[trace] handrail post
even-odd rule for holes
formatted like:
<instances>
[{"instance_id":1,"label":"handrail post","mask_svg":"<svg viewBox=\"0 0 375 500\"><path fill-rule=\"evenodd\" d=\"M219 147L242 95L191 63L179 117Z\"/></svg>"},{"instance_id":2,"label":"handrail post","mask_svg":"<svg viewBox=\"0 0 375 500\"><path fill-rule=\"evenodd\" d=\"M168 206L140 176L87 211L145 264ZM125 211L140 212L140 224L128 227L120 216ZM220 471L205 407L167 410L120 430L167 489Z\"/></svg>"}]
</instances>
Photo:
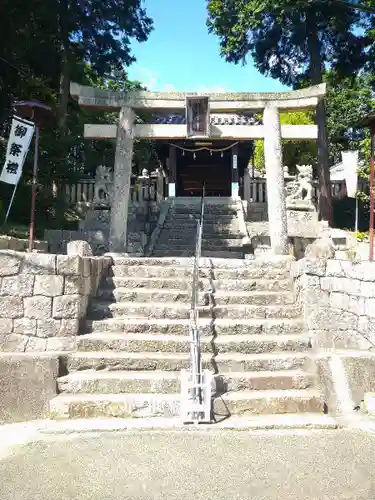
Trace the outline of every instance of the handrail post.
<instances>
[{"instance_id":1,"label":"handrail post","mask_svg":"<svg viewBox=\"0 0 375 500\"><path fill-rule=\"evenodd\" d=\"M191 422L211 422L211 387L212 375L208 370L202 371L200 341L199 318L198 302L199 296L199 271L203 229L205 202L205 186L203 184L201 204L200 217L197 223L196 245L193 272L192 295L190 314L190 338L191 370L190 374L183 370L181 378L182 405L181 407L184 423Z\"/></svg>"}]
</instances>

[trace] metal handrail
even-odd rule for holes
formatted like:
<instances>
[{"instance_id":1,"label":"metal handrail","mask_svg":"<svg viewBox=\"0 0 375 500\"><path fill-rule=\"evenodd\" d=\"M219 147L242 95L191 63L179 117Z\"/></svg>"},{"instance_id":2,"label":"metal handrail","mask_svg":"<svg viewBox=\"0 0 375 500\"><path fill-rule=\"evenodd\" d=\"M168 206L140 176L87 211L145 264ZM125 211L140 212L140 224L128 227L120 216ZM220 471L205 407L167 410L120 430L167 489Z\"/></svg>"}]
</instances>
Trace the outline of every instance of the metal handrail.
<instances>
[{"instance_id":1,"label":"metal handrail","mask_svg":"<svg viewBox=\"0 0 375 500\"><path fill-rule=\"evenodd\" d=\"M202 375L201 356L200 341L199 318L198 300L199 298L199 272L201 253L205 203L205 185L204 183L202 191L200 218L197 222L196 244L194 261L192 291L192 297L190 313L191 358L192 364L192 380L194 388L193 400L200 405L202 402Z\"/></svg>"}]
</instances>

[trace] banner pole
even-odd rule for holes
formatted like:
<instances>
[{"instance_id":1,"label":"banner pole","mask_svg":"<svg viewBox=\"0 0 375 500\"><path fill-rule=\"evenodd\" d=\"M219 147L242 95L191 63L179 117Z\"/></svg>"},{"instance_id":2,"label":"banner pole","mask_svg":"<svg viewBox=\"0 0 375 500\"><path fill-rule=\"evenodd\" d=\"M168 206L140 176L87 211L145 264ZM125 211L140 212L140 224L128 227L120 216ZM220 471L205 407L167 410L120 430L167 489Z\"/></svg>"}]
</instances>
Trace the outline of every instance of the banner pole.
<instances>
[{"instance_id":1,"label":"banner pole","mask_svg":"<svg viewBox=\"0 0 375 500\"><path fill-rule=\"evenodd\" d=\"M13 191L8 207L2 227L3 227L6 225L9 215L14 199L18 183L14 187Z\"/></svg>"},{"instance_id":2,"label":"banner pole","mask_svg":"<svg viewBox=\"0 0 375 500\"><path fill-rule=\"evenodd\" d=\"M37 183L38 165L38 159L39 137L39 126L35 123L35 133L34 154L33 177L32 183L31 206L30 222L29 231L29 238L28 251L32 252L34 244L35 220L36 196Z\"/></svg>"},{"instance_id":3,"label":"banner pole","mask_svg":"<svg viewBox=\"0 0 375 500\"><path fill-rule=\"evenodd\" d=\"M356 246L358 246L358 236L359 218L359 202L357 192L356 194L356 198L355 215L355 228L356 242Z\"/></svg>"}]
</instances>

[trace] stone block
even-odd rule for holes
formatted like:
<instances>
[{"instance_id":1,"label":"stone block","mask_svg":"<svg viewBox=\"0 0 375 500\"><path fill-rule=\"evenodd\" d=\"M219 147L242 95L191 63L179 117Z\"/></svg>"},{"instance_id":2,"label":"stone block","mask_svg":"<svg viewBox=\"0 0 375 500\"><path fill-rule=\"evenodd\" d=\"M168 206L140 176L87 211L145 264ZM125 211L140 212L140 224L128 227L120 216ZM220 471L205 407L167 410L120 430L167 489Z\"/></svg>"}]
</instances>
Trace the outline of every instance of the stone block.
<instances>
[{"instance_id":1,"label":"stone block","mask_svg":"<svg viewBox=\"0 0 375 500\"><path fill-rule=\"evenodd\" d=\"M73 319L64 319L60 320L61 322L59 334L58 336L61 337L65 337L74 336L78 334L79 333L80 325L80 320L77 318Z\"/></svg>"},{"instance_id":2,"label":"stone block","mask_svg":"<svg viewBox=\"0 0 375 500\"><path fill-rule=\"evenodd\" d=\"M24 254L16 252L9 250L0 250L0 276L13 276L19 273L24 257Z\"/></svg>"},{"instance_id":3,"label":"stone block","mask_svg":"<svg viewBox=\"0 0 375 500\"><path fill-rule=\"evenodd\" d=\"M56 255L52 254L29 253L25 255L23 270L24 273L41 275L45 274L49 275L56 274Z\"/></svg>"},{"instance_id":4,"label":"stone block","mask_svg":"<svg viewBox=\"0 0 375 500\"><path fill-rule=\"evenodd\" d=\"M37 332L37 321L36 319L28 318L21 318L13 320L13 333L23 335L32 336L36 336Z\"/></svg>"},{"instance_id":5,"label":"stone block","mask_svg":"<svg viewBox=\"0 0 375 500\"><path fill-rule=\"evenodd\" d=\"M311 306L315 307L316 306L330 306L330 296L329 292L322 290L318 287L317 288L313 288L305 290L304 294L301 298L304 304L307 308Z\"/></svg>"},{"instance_id":6,"label":"stone block","mask_svg":"<svg viewBox=\"0 0 375 500\"><path fill-rule=\"evenodd\" d=\"M346 293L352 295L356 295L356 296L360 295L361 286L360 281L347 278L339 278L333 277L331 283L331 290L333 291Z\"/></svg>"},{"instance_id":7,"label":"stone block","mask_svg":"<svg viewBox=\"0 0 375 500\"><path fill-rule=\"evenodd\" d=\"M321 289L327 291L331 291L332 289L332 282L333 278L331 277L324 277L320 278L320 283Z\"/></svg>"},{"instance_id":8,"label":"stone block","mask_svg":"<svg viewBox=\"0 0 375 500\"><path fill-rule=\"evenodd\" d=\"M13 331L13 323L15 320L10 319L2 318L0 322L0 337L3 337L4 335L8 335L12 333Z\"/></svg>"},{"instance_id":9,"label":"stone block","mask_svg":"<svg viewBox=\"0 0 375 500\"><path fill-rule=\"evenodd\" d=\"M20 275L9 277L4 277L2 280L0 292L1 295L12 295L20 297L28 297L33 295L33 289L35 277L36 276L24 274L18 274Z\"/></svg>"},{"instance_id":10,"label":"stone block","mask_svg":"<svg viewBox=\"0 0 375 500\"><path fill-rule=\"evenodd\" d=\"M375 298L366 298L365 301L365 310L364 314L370 317L371 318L375 318Z\"/></svg>"},{"instance_id":11,"label":"stone block","mask_svg":"<svg viewBox=\"0 0 375 500\"><path fill-rule=\"evenodd\" d=\"M57 319L72 319L79 318L83 317L86 313L87 305L87 298L83 296L76 294L70 295L65 295L53 298L53 317Z\"/></svg>"},{"instance_id":12,"label":"stone block","mask_svg":"<svg viewBox=\"0 0 375 500\"><path fill-rule=\"evenodd\" d=\"M52 298L39 295L31 297L22 299L24 300L25 317L29 318L40 319L47 319L51 318L52 308Z\"/></svg>"},{"instance_id":13,"label":"stone block","mask_svg":"<svg viewBox=\"0 0 375 500\"><path fill-rule=\"evenodd\" d=\"M370 336L375 336L375 319L367 316L360 316L358 320L358 331L363 334L367 336L372 335Z\"/></svg>"},{"instance_id":14,"label":"stone block","mask_svg":"<svg viewBox=\"0 0 375 500\"><path fill-rule=\"evenodd\" d=\"M363 281L371 282L375 283L375 262L361 262L359 263L353 263L349 270L347 274L349 278L357 279Z\"/></svg>"},{"instance_id":15,"label":"stone block","mask_svg":"<svg viewBox=\"0 0 375 500\"><path fill-rule=\"evenodd\" d=\"M361 281L360 286L360 294L362 297L375 298L375 282L371 282Z\"/></svg>"},{"instance_id":16,"label":"stone block","mask_svg":"<svg viewBox=\"0 0 375 500\"><path fill-rule=\"evenodd\" d=\"M90 295L92 290L91 281L92 281L90 277L74 276L70 276L65 278L64 294L67 295L71 294Z\"/></svg>"},{"instance_id":17,"label":"stone block","mask_svg":"<svg viewBox=\"0 0 375 500\"><path fill-rule=\"evenodd\" d=\"M23 317L24 313L24 308L23 301L22 297L10 296L0 296L0 318L7 318L12 319L19 318Z\"/></svg>"},{"instance_id":18,"label":"stone block","mask_svg":"<svg viewBox=\"0 0 375 500\"><path fill-rule=\"evenodd\" d=\"M12 354L0 355L0 385L1 389L0 408L0 421L9 423L14 422L28 421L48 417L49 401L56 396L56 380L58 376L58 360L57 356L38 355L28 354Z\"/></svg>"},{"instance_id":19,"label":"stone block","mask_svg":"<svg viewBox=\"0 0 375 500\"><path fill-rule=\"evenodd\" d=\"M57 270L58 274L68 276L76 275L83 276L84 270L83 258L77 255L57 255Z\"/></svg>"},{"instance_id":20,"label":"stone block","mask_svg":"<svg viewBox=\"0 0 375 500\"><path fill-rule=\"evenodd\" d=\"M26 352L45 352L47 349L47 339L35 337L30 337L28 342L26 346Z\"/></svg>"},{"instance_id":21,"label":"stone block","mask_svg":"<svg viewBox=\"0 0 375 500\"><path fill-rule=\"evenodd\" d=\"M349 261L345 260L338 260L334 259L336 260L331 260L327 261L327 267L326 274L327 276L338 277L343 277L343 278L347 277L353 265L353 263Z\"/></svg>"},{"instance_id":22,"label":"stone block","mask_svg":"<svg viewBox=\"0 0 375 500\"><path fill-rule=\"evenodd\" d=\"M92 249L89 243L85 241L72 241L67 244L67 254L70 255L78 255L82 257L92 256L93 254Z\"/></svg>"},{"instance_id":23,"label":"stone block","mask_svg":"<svg viewBox=\"0 0 375 500\"><path fill-rule=\"evenodd\" d=\"M59 275L48 275L42 276L35 276L34 295L41 295L49 297L53 297L57 296L62 295L64 287L64 277Z\"/></svg>"},{"instance_id":24,"label":"stone block","mask_svg":"<svg viewBox=\"0 0 375 500\"><path fill-rule=\"evenodd\" d=\"M340 329L342 330L322 330L314 332L315 346L319 349L327 350L346 349L365 349L368 347L368 343L356 330L352 330L348 329L346 330Z\"/></svg>"},{"instance_id":25,"label":"stone block","mask_svg":"<svg viewBox=\"0 0 375 500\"><path fill-rule=\"evenodd\" d=\"M53 351L53 352L57 352L74 351L76 348L76 338L74 337L54 337L52 338L48 338L47 341L47 346L46 350L50 352Z\"/></svg>"},{"instance_id":26,"label":"stone block","mask_svg":"<svg viewBox=\"0 0 375 500\"><path fill-rule=\"evenodd\" d=\"M344 310L348 310L349 306L349 295L345 293L339 292L332 292L330 296L330 305L335 309Z\"/></svg>"},{"instance_id":27,"label":"stone block","mask_svg":"<svg viewBox=\"0 0 375 500\"><path fill-rule=\"evenodd\" d=\"M75 336L79 331L79 320L77 319L67 320L63 319L54 319L50 318L52 319L37 320L36 325L36 336L43 338L58 337L64 337Z\"/></svg>"},{"instance_id":28,"label":"stone block","mask_svg":"<svg viewBox=\"0 0 375 500\"><path fill-rule=\"evenodd\" d=\"M36 327L36 336L40 338L46 338L51 337L58 336L60 330L61 324L61 320L56 320L51 318L49 319L41 319L37 320Z\"/></svg>"},{"instance_id":29,"label":"stone block","mask_svg":"<svg viewBox=\"0 0 375 500\"><path fill-rule=\"evenodd\" d=\"M29 340L29 337L24 335L15 334L11 334L3 337L2 336L0 346L0 350L4 352L25 352L27 344Z\"/></svg>"},{"instance_id":30,"label":"stone block","mask_svg":"<svg viewBox=\"0 0 375 500\"><path fill-rule=\"evenodd\" d=\"M307 325L309 330L328 330L332 332L342 330L357 330L358 317L355 315L346 311L335 309L331 307L318 307L310 308L306 317Z\"/></svg>"}]
</instances>

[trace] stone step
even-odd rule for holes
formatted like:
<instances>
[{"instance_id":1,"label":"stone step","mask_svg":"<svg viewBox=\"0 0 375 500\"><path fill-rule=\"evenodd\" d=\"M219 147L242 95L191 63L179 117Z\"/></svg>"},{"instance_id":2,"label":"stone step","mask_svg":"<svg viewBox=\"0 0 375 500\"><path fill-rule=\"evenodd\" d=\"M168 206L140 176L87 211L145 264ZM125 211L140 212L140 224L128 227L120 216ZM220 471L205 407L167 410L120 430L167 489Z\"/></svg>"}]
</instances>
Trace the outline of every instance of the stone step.
<instances>
[{"instance_id":1,"label":"stone step","mask_svg":"<svg viewBox=\"0 0 375 500\"><path fill-rule=\"evenodd\" d=\"M81 335L77 337L77 350L82 351L110 351L145 352L186 353L190 352L190 337L178 335L161 335L137 333L135 334L93 333ZM222 335L216 338L204 337L201 338L201 352L216 355L220 353L234 352L246 354L251 354L281 351L293 351L300 352L309 349L309 340L299 335Z\"/></svg>"},{"instance_id":2,"label":"stone step","mask_svg":"<svg viewBox=\"0 0 375 500\"><path fill-rule=\"evenodd\" d=\"M242 239L234 238L235 239L222 238L220 239L202 239L202 249L225 250L232 248L237 250L242 249ZM157 247L158 251L171 249L172 248L175 250L184 250L186 247L186 242L189 246L191 244L195 251L195 240L187 237L183 237L180 239L169 239L168 237L163 239L157 242Z\"/></svg>"},{"instance_id":3,"label":"stone step","mask_svg":"<svg viewBox=\"0 0 375 500\"><path fill-rule=\"evenodd\" d=\"M213 319L206 318L199 320L199 328L202 336L225 335L266 335L301 334L304 330L304 323L301 318L295 319L244 319L240 320L236 319ZM139 333L183 335L189 335L190 327L190 323L188 319L180 320L153 319L143 318L139 319L129 318L124 319L112 318L101 320L86 320L87 333Z\"/></svg>"},{"instance_id":4,"label":"stone step","mask_svg":"<svg viewBox=\"0 0 375 500\"><path fill-rule=\"evenodd\" d=\"M245 280L230 279L222 280L211 280L206 278L199 280L199 286L200 290L207 290L212 289L218 292L226 291L230 292L273 291L292 291L292 280L259 280L255 279ZM103 287L118 288L128 288L132 289L137 288L156 289L161 290L165 289L186 290L191 290L192 286L192 276L184 278L150 278L146 277L142 278L112 277L107 277L103 283Z\"/></svg>"},{"instance_id":5,"label":"stone step","mask_svg":"<svg viewBox=\"0 0 375 500\"><path fill-rule=\"evenodd\" d=\"M290 269L294 259L288 256L274 256L268 260L256 261L245 261L233 259L230 261L223 259L201 259L200 264L200 268L219 269L255 268L262 268L265 266L269 268L280 270ZM146 257L130 257L125 254L114 254L108 253L107 256L111 258L115 266L127 266L148 267L152 266L171 267L179 267L184 268L192 266L194 261L193 259L183 258L172 258L168 257L164 258Z\"/></svg>"},{"instance_id":6,"label":"stone step","mask_svg":"<svg viewBox=\"0 0 375 500\"><path fill-rule=\"evenodd\" d=\"M257 263L253 266L239 266L236 268L211 268L200 267L199 272L200 278L209 278L218 280L233 279L245 280L256 279L283 279L281 280L290 279L290 270L285 268L267 267L267 264L261 267L257 261L245 260L243 262ZM193 266L189 267L179 266L159 266L155 265L145 266L131 265L127 266L123 265L115 265L111 267L112 272L112 276L118 277L141 278L147 277L152 278L182 278L191 277L193 273ZM235 259L236 263L241 262L239 259Z\"/></svg>"},{"instance_id":7,"label":"stone step","mask_svg":"<svg viewBox=\"0 0 375 500\"><path fill-rule=\"evenodd\" d=\"M180 394L158 394L140 393L133 394L61 394L50 402L50 414L52 418L86 418L109 417L167 417L180 415ZM323 413L323 404L319 392L311 390L287 390L283 391L251 391L231 392L213 400L213 413L221 415L271 414L300 413L307 412L312 413L319 412Z\"/></svg>"},{"instance_id":8,"label":"stone step","mask_svg":"<svg viewBox=\"0 0 375 500\"><path fill-rule=\"evenodd\" d=\"M234 259L232 258L239 259L245 258L244 257L243 251L235 251L234 249L222 250L212 250L202 249L201 256L211 258ZM175 250L171 249L165 250L159 250L157 246L153 252L153 256L158 257L194 257L195 253L195 248L190 250Z\"/></svg>"},{"instance_id":9,"label":"stone step","mask_svg":"<svg viewBox=\"0 0 375 500\"><path fill-rule=\"evenodd\" d=\"M96 300L91 303L89 314L90 319L121 318L128 318L183 319L188 319L190 316L190 311L191 307L189 303L162 303L158 302L150 303L124 302L110 303L103 301ZM301 314L301 306L288 304L284 305L267 305L261 306L255 305L227 304L229 305L207 306L199 306L199 317L204 318L252 319L257 318L261 319L274 318L298 318Z\"/></svg>"},{"instance_id":10,"label":"stone step","mask_svg":"<svg viewBox=\"0 0 375 500\"><path fill-rule=\"evenodd\" d=\"M203 222L222 224L230 224L238 220L237 214L226 214L220 213L216 214L210 213L204 215ZM164 221L171 222L175 221L181 224L185 222L199 220L201 215L197 213L192 214L180 213L172 213L174 214L169 213Z\"/></svg>"},{"instance_id":11,"label":"stone step","mask_svg":"<svg viewBox=\"0 0 375 500\"><path fill-rule=\"evenodd\" d=\"M217 223L213 221L204 221L203 226L203 231L211 233L221 232L225 232L240 231L240 227L238 221L234 220L228 224L223 224ZM163 229L173 231L181 230L185 230L190 232L195 233L197 229L197 220L193 219L184 221L183 222L175 220L170 219L165 221L163 225Z\"/></svg>"},{"instance_id":12,"label":"stone step","mask_svg":"<svg viewBox=\"0 0 375 500\"><path fill-rule=\"evenodd\" d=\"M237 207L235 206L229 207L231 206L225 206L217 207L213 206L205 205L204 210L204 214L209 215L221 214L228 215L237 215ZM201 205L197 205L188 207L178 206L170 207L169 214L186 214L184 215L194 214L201 215Z\"/></svg>"},{"instance_id":13,"label":"stone step","mask_svg":"<svg viewBox=\"0 0 375 500\"><path fill-rule=\"evenodd\" d=\"M192 297L192 291L174 290L163 289L159 290L155 289L135 288L118 288L114 289L108 288L101 288L98 293L98 297L104 300L119 302L136 302L140 303L147 302L153 303L154 302L165 302L170 303L174 302L185 303L191 303ZM206 305L209 303L209 299L208 295L202 292L199 296L199 305Z\"/></svg>"},{"instance_id":14,"label":"stone step","mask_svg":"<svg viewBox=\"0 0 375 500\"><path fill-rule=\"evenodd\" d=\"M104 371L87 370L79 372L74 372L66 376L60 377L57 382L59 392L74 394L81 393L95 394L144 393L179 393L181 388L180 381L180 372L162 371ZM236 372L215 375L213 381L213 393L220 394L230 391L253 390L276 390L305 389L311 386L311 376L299 370L289 371L250 372Z\"/></svg>"},{"instance_id":15,"label":"stone step","mask_svg":"<svg viewBox=\"0 0 375 500\"><path fill-rule=\"evenodd\" d=\"M253 292L241 291L232 291L220 290L209 295L208 294L209 303L215 304L216 306L225 305L234 305L238 304L247 305L257 305L261 306L272 305L287 305L294 304L295 298L293 293L287 291L283 292L277 291L257 291Z\"/></svg>"},{"instance_id":16,"label":"stone step","mask_svg":"<svg viewBox=\"0 0 375 500\"><path fill-rule=\"evenodd\" d=\"M229 412L232 415L263 414L309 413L319 412L323 414L324 410L324 402L319 391L311 389L303 389L301 390L276 390L254 391L247 391L229 392L214 400L214 411L221 415Z\"/></svg>"},{"instance_id":17,"label":"stone step","mask_svg":"<svg viewBox=\"0 0 375 500\"><path fill-rule=\"evenodd\" d=\"M187 231L183 229L179 230L165 230L165 229L161 231L160 236L158 240L158 244L162 243L181 244L181 242L190 241L196 241L196 231ZM229 240L234 241L232 240L241 241L243 238L243 234L238 231L229 231L225 232L203 232L202 240L202 244L212 241L219 243L223 241Z\"/></svg>"},{"instance_id":18,"label":"stone step","mask_svg":"<svg viewBox=\"0 0 375 500\"><path fill-rule=\"evenodd\" d=\"M192 297L192 290L160 289L133 288L119 287L115 288L105 287L98 290L98 297L103 300L118 302L135 302L142 303L146 302L161 303L165 302L168 303L174 302L187 303L191 303ZM285 305L294 303L294 294L290 292L258 291L243 292L229 291L224 290L212 293L208 292L200 291L199 296L199 305L225 305L229 304L266 305Z\"/></svg>"},{"instance_id":19,"label":"stone step","mask_svg":"<svg viewBox=\"0 0 375 500\"><path fill-rule=\"evenodd\" d=\"M101 371L105 370L112 371L174 371L179 372L183 369L191 369L191 361L188 353L179 353L149 352L143 353L108 351L87 351L70 353L63 358L64 365L69 373L79 371L92 370ZM308 352L274 352L261 354L225 353L214 356L207 354L202 354L202 363L203 367L219 373L267 371L301 370L308 366L309 361Z\"/></svg>"}]
</instances>

